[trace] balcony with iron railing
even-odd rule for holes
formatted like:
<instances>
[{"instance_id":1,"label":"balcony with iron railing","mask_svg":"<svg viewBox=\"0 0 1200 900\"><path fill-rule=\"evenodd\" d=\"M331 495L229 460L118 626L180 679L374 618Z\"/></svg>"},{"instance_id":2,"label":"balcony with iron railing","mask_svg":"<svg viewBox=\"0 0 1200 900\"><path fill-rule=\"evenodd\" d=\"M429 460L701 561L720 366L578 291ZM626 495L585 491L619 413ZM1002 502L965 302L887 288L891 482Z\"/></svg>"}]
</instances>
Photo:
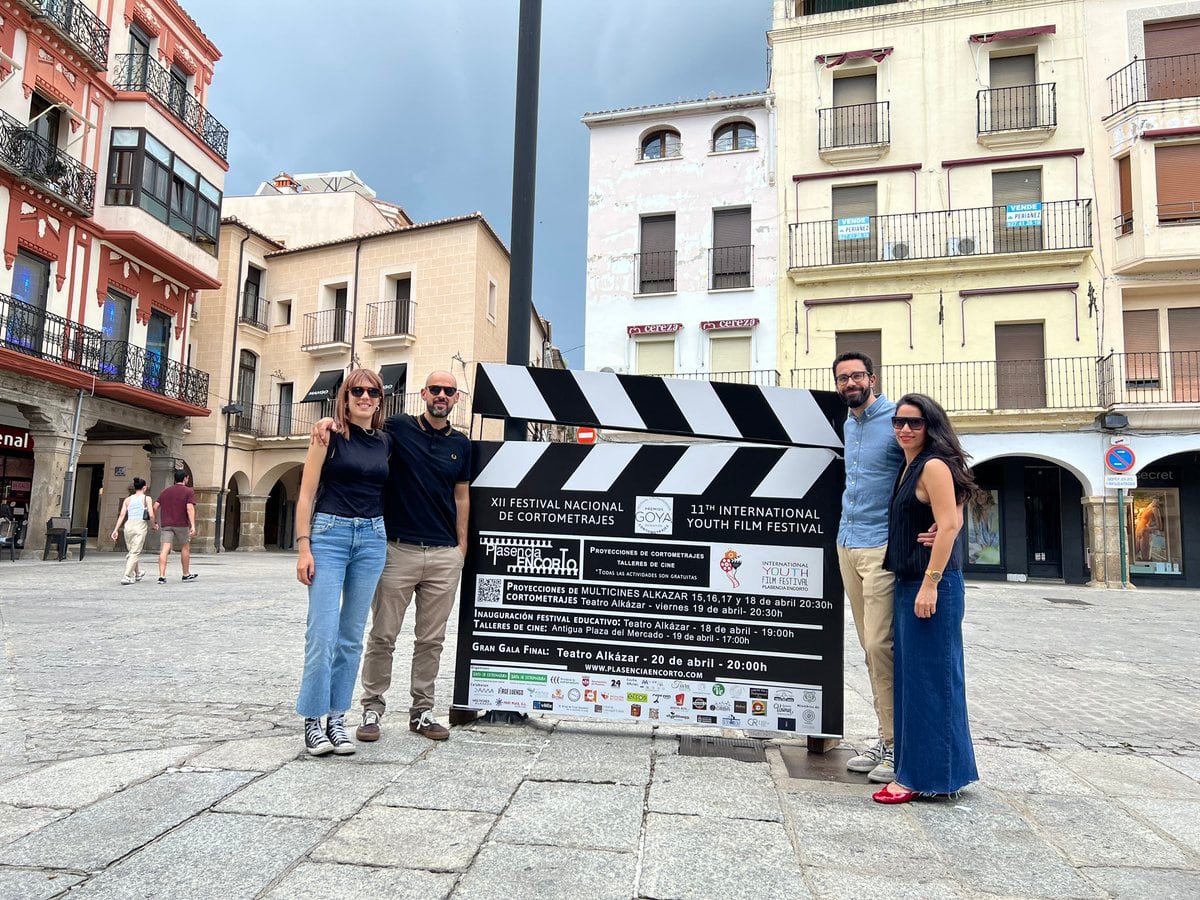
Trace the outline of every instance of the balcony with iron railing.
<instances>
[{"instance_id":1,"label":"balcony with iron railing","mask_svg":"<svg viewBox=\"0 0 1200 900\"><path fill-rule=\"evenodd\" d=\"M1135 60L1108 77L1110 97L1110 114L1116 114L1140 102L1194 98L1200 97L1200 52Z\"/></svg>"},{"instance_id":2,"label":"balcony with iron railing","mask_svg":"<svg viewBox=\"0 0 1200 900\"><path fill-rule=\"evenodd\" d=\"M668 251L650 251L636 253L635 294L658 294L676 292L676 250Z\"/></svg>"},{"instance_id":3,"label":"balcony with iron railing","mask_svg":"<svg viewBox=\"0 0 1200 900\"><path fill-rule=\"evenodd\" d=\"M894 5L908 0L794 0L794 17L817 15L827 13L849 11L873 7Z\"/></svg>"},{"instance_id":4,"label":"balcony with iron railing","mask_svg":"<svg viewBox=\"0 0 1200 900\"><path fill-rule=\"evenodd\" d=\"M833 266L935 260L1056 251L1085 251L1092 246L1091 199L1082 199L873 216L864 216L796 223L789 225L789 267L793 270Z\"/></svg>"},{"instance_id":5,"label":"balcony with iron railing","mask_svg":"<svg viewBox=\"0 0 1200 900\"><path fill-rule=\"evenodd\" d=\"M890 101L883 101L818 109L818 149L822 156L837 161L849 161L849 157L837 151L861 151L865 148L874 148L868 157L877 158L890 142Z\"/></svg>"},{"instance_id":6,"label":"balcony with iron railing","mask_svg":"<svg viewBox=\"0 0 1200 900\"><path fill-rule=\"evenodd\" d=\"M977 135L980 143L991 148L1003 148L1035 145L1048 139L1057 127L1056 83L1042 83L1010 87L985 89L977 91Z\"/></svg>"},{"instance_id":7,"label":"balcony with iron railing","mask_svg":"<svg viewBox=\"0 0 1200 900\"><path fill-rule=\"evenodd\" d=\"M1200 196L1193 200L1175 200L1154 205L1145 202L1144 195L1134 195L1130 209L1119 212L1112 220L1115 236L1115 256L1112 263L1114 272L1124 275L1170 273L1200 265Z\"/></svg>"},{"instance_id":8,"label":"balcony with iron railing","mask_svg":"<svg viewBox=\"0 0 1200 900\"><path fill-rule=\"evenodd\" d=\"M371 303L367 304L367 318L364 336L366 342L377 348L407 347L415 341L416 302L412 300L392 300Z\"/></svg>"},{"instance_id":9,"label":"balcony with iron railing","mask_svg":"<svg viewBox=\"0 0 1200 900\"><path fill-rule=\"evenodd\" d=\"M85 6L82 0L18 0L21 4L31 12L34 18L46 24L84 55L95 68L102 71L107 68L110 30L98 16Z\"/></svg>"},{"instance_id":10,"label":"balcony with iron railing","mask_svg":"<svg viewBox=\"0 0 1200 900\"><path fill-rule=\"evenodd\" d=\"M419 392L402 394L392 394L383 399L384 418L400 414L419 415L425 412L427 408L426 403ZM451 411L449 421L452 426L461 430L467 430L470 426L469 407L465 404L466 396L460 394L461 398Z\"/></svg>"},{"instance_id":11,"label":"balcony with iron railing","mask_svg":"<svg viewBox=\"0 0 1200 900\"><path fill-rule=\"evenodd\" d=\"M722 371L676 373L664 373L652 376L662 378L705 381L764 386L780 386L780 373L773 369L761 369L759 370Z\"/></svg>"},{"instance_id":12,"label":"balcony with iron railing","mask_svg":"<svg viewBox=\"0 0 1200 900\"><path fill-rule=\"evenodd\" d=\"M208 373L165 358L158 352L123 341L102 340L96 378L103 381L126 384L198 407L207 407L208 401L209 377Z\"/></svg>"},{"instance_id":13,"label":"balcony with iron railing","mask_svg":"<svg viewBox=\"0 0 1200 900\"><path fill-rule=\"evenodd\" d=\"M708 252L709 258L710 290L724 290L741 289L753 287L753 271L754 249L753 245L721 247L710 248Z\"/></svg>"},{"instance_id":14,"label":"balcony with iron railing","mask_svg":"<svg viewBox=\"0 0 1200 900\"><path fill-rule=\"evenodd\" d=\"M239 321L264 331L268 330L269 303L266 298L260 297L256 291L243 291L239 311Z\"/></svg>"},{"instance_id":15,"label":"balcony with iron railing","mask_svg":"<svg viewBox=\"0 0 1200 900\"><path fill-rule=\"evenodd\" d=\"M0 292L0 350L7 350L58 364L87 373L95 373L100 357L102 335L99 331L89 328L28 304L12 296Z\"/></svg>"},{"instance_id":16,"label":"balcony with iron railing","mask_svg":"<svg viewBox=\"0 0 1200 900\"><path fill-rule=\"evenodd\" d=\"M120 91L145 93L156 100L221 159L226 160L228 156L228 131L185 87L172 78L170 71L144 54L118 54L112 80L114 88Z\"/></svg>"},{"instance_id":17,"label":"balcony with iron railing","mask_svg":"<svg viewBox=\"0 0 1200 900\"><path fill-rule=\"evenodd\" d=\"M0 165L24 181L49 193L80 214L87 216L93 215L96 182L96 173L78 160L53 145L30 128L6 112L0 111Z\"/></svg>"},{"instance_id":18,"label":"balcony with iron railing","mask_svg":"<svg viewBox=\"0 0 1200 900\"><path fill-rule=\"evenodd\" d=\"M352 319L349 309L333 308L305 314L301 349L316 355L339 353L349 348L352 335Z\"/></svg>"}]
</instances>

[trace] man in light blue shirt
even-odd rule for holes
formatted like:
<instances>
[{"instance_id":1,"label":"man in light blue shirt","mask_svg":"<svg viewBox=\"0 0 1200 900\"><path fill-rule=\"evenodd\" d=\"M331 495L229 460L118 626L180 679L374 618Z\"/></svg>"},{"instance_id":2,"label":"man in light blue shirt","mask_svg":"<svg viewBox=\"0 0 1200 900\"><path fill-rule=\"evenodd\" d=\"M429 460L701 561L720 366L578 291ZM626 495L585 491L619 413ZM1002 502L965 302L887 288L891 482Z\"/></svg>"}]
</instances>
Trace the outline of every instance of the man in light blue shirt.
<instances>
[{"instance_id":1,"label":"man in light blue shirt","mask_svg":"<svg viewBox=\"0 0 1200 900\"><path fill-rule=\"evenodd\" d=\"M893 574L883 568L888 532L889 506L896 477L905 459L894 436L891 420L896 408L893 402L874 393L875 379L873 363L867 355L853 351L840 354L832 365L836 389L849 410L844 429L845 483L837 540L837 551L841 575L867 665L878 726L877 740L846 764L851 771L867 773L871 782L886 783L894 780L893 719Z\"/></svg>"}]
</instances>

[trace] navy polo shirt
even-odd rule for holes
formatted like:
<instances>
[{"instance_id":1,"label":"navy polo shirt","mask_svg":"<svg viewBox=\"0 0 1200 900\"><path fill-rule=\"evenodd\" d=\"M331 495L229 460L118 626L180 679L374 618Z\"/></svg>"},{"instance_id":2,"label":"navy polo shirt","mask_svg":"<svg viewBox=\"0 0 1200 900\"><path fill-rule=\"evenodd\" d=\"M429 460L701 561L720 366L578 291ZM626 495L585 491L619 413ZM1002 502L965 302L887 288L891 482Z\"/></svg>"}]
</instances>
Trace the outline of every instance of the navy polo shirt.
<instances>
[{"instance_id":1,"label":"navy polo shirt","mask_svg":"<svg viewBox=\"0 0 1200 900\"><path fill-rule=\"evenodd\" d=\"M385 497L384 514L388 539L414 544L434 546L454 546L458 545L457 514L454 491L457 483L470 481L471 442L467 436L448 425L439 430L428 424L424 416L398 415L386 419L385 427L393 441L392 453Z\"/></svg>"}]
</instances>

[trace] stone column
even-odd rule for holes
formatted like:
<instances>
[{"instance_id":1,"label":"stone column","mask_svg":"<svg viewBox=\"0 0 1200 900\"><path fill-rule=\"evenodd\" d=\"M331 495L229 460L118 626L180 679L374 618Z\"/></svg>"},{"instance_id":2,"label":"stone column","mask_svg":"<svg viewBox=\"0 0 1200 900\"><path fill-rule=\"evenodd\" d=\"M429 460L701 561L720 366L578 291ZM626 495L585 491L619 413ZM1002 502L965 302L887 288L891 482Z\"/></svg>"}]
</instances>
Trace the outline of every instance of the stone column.
<instances>
[{"instance_id":1,"label":"stone column","mask_svg":"<svg viewBox=\"0 0 1200 900\"><path fill-rule=\"evenodd\" d=\"M64 480L69 463L72 440L71 433L37 430L30 426L30 432L33 442L34 470L26 536L22 558L40 558L45 542L46 521L51 517L60 515L64 486Z\"/></svg>"},{"instance_id":2,"label":"stone column","mask_svg":"<svg viewBox=\"0 0 1200 900\"><path fill-rule=\"evenodd\" d=\"M1091 586L1121 588L1121 560L1120 549L1121 531L1124 526L1115 497L1093 496L1082 498L1085 517L1085 535L1090 557L1091 571ZM1126 556L1127 564L1132 551L1126 534ZM1126 587L1134 587L1128 581Z\"/></svg>"},{"instance_id":3,"label":"stone column","mask_svg":"<svg viewBox=\"0 0 1200 900\"><path fill-rule=\"evenodd\" d=\"M196 499L196 517L197 533L194 537L191 544L193 553L206 554L216 553L215 522L217 505L219 498L219 492L217 488L195 489Z\"/></svg>"},{"instance_id":4,"label":"stone column","mask_svg":"<svg viewBox=\"0 0 1200 900\"><path fill-rule=\"evenodd\" d=\"M268 496L241 495L241 514L238 552L260 552L265 550L264 539L264 532L266 505L268 500Z\"/></svg>"}]
</instances>

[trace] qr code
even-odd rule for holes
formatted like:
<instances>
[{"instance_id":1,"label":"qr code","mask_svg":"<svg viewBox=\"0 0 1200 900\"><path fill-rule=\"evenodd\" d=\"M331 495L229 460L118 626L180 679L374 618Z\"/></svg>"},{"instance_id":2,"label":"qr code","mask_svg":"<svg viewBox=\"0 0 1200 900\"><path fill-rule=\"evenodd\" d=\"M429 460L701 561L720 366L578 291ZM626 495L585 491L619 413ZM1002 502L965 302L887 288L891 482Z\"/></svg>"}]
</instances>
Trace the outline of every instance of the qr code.
<instances>
[{"instance_id":1,"label":"qr code","mask_svg":"<svg viewBox=\"0 0 1200 900\"><path fill-rule=\"evenodd\" d=\"M503 597L504 578L482 576L477 579L476 592L476 604L484 604L501 605Z\"/></svg>"}]
</instances>

